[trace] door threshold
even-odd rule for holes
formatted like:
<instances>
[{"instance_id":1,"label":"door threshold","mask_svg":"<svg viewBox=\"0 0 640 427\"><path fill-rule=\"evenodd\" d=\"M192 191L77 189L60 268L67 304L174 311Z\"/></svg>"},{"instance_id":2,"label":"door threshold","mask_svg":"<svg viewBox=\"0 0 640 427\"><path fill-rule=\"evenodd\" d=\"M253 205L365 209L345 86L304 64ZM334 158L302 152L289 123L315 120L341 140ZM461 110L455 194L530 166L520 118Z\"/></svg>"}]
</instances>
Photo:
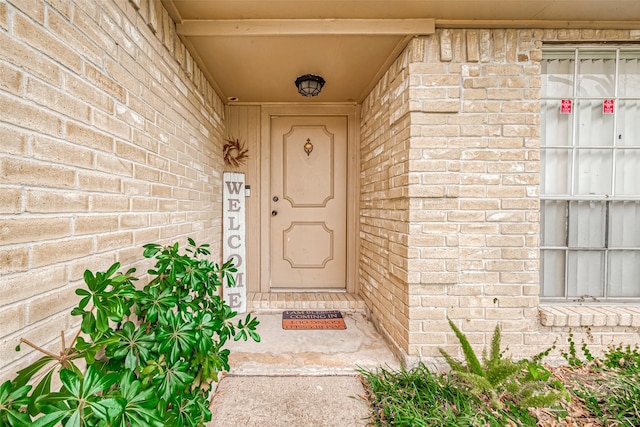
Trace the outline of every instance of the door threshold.
<instances>
[{"instance_id":1,"label":"door threshold","mask_svg":"<svg viewBox=\"0 0 640 427\"><path fill-rule=\"evenodd\" d=\"M343 288L331 289L333 288L271 288L270 293L346 293L346 290Z\"/></svg>"},{"instance_id":2,"label":"door threshold","mask_svg":"<svg viewBox=\"0 0 640 427\"><path fill-rule=\"evenodd\" d=\"M350 312L363 312L365 308L364 300L358 295L345 292L282 292L260 293L247 293L247 310L254 311L270 311L318 309L335 310L340 310Z\"/></svg>"}]
</instances>

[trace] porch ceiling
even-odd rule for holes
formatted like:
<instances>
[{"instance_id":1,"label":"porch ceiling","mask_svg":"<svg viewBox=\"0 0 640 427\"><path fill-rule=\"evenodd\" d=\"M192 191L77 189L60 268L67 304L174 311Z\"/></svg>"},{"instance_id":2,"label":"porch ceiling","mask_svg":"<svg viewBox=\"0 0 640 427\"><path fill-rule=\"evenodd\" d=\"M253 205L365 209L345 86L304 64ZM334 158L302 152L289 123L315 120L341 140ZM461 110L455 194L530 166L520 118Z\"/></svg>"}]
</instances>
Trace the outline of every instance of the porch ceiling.
<instances>
[{"instance_id":1,"label":"porch ceiling","mask_svg":"<svg viewBox=\"0 0 640 427\"><path fill-rule=\"evenodd\" d=\"M565 0L327 0L161 0L177 25L177 32L216 90L222 98L236 97L242 102L361 102L387 67L414 35L431 34L436 26L462 27L579 28L640 28L640 0L579 1ZM299 96L293 82L297 76L309 73L322 75L327 82L320 95L312 99Z\"/></svg>"}]
</instances>

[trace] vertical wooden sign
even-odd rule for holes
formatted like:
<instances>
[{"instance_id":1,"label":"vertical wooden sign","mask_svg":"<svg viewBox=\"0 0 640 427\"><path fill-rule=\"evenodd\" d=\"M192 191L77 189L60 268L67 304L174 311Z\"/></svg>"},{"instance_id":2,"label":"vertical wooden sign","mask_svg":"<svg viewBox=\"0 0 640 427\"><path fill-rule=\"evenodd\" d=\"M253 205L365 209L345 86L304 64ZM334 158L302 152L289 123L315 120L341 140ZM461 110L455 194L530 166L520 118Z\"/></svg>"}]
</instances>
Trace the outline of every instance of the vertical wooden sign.
<instances>
[{"instance_id":1,"label":"vertical wooden sign","mask_svg":"<svg viewBox=\"0 0 640 427\"><path fill-rule=\"evenodd\" d=\"M233 275L236 283L235 287L230 287L226 281L223 285L223 297L226 303L235 311L241 313L246 312L246 288L245 284L246 272L246 265L245 261L246 247L245 206L245 173L223 172L223 260L233 259L233 265L237 270Z\"/></svg>"}]
</instances>

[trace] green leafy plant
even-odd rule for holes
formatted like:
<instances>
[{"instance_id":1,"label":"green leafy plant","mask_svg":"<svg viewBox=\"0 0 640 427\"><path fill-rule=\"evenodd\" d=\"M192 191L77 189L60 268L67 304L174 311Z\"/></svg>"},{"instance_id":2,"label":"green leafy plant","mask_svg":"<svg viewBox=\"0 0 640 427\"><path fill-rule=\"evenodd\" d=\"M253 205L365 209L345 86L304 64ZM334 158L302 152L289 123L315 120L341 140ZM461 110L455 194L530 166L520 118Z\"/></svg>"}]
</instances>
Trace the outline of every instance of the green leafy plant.
<instances>
[{"instance_id":1,"label":"green leafy plant","mask_svg":"<svg viewBox=\"0 0 640 427\"><path fill-rule=\"evenodd\" d=\"M577 356L576 345L575 341L573 339L573 332L569 332L567 340L568 340L569 347L567 351L562 351L561 353L564 358L570 366L574 367L581 366L585 363Z\"/></svg>"},{"instance_id":2,"label":"green leafy plant","mask_svg":"<svg viewBox=\"0 0 640 427\"><path fill-rule=\"evenodd\" d=\"M229 370L229 351L223 347L229 339L261 340L255 329L260 322L249 314L234 324L233 319L237 314L220 298L219 291L224 280L233 285L232 273L236 271L230 261L220 266L205 257L210 254L207 245L198 246L190 239L185 253L181 253L178 243L165 247L155 244L144 245L144 257L156 259L155 267L147 272L153 277L141 290L133 286L135 269L118 274L118 262L104 272L91 273L88 269L84 275L85 288L75 290L81 299L71 314L81 317L81 326L67 348L64 333L62 337L62 351L58 355L41 348L25 339L20 341L46 354L41 359L20 371L14 380L5 382L0 388L0 425L48 427L60 424L64 426L199 426L212 419L208 403L212 382L219 381L219 372ZM52 381L57 375L61 388L52 391Z\"/></svg>"},{"instance_id":3,"label":"green leafy plant","mask_svg":"<svg viewBox=\"0 0 640 427\"><path fill-rule=\"evenodd\" d=\"M577 347L576 343L573 338L573 333L574 332L570 331L567 339L569 346L568 351L560 351L563 357L571 367L577 367L585 365L585 361L589 362L593 362L595 358L593 356L587 345L584 339L581 346L581 350L585 360L583 361L577 353Z\"/></svg>"},{"instance_id":4,"label":"green leafy plant","mask_svg":"<svg viewBox=\"0 0 640 427\"><path fill-rule=\"evenodd\" d=\"M541 362L543 358L547 357L552 351L556 349L557 342L557 338L551 346L535 355L531 357L531 361L537 363Z\"/></svg>"},{"instance_id":5,"label":"green leafy plant","mask_svg":"<svg viewBox=\"0 0 640 427\"><path fill-rule=\"evenodd\" d=\"M620 345L618 346L609 348L605 353L604 358L604 364L608 367L616 369L628 374L640 374L640 352L637 344L633 348L629 345L625 346Z\"/></svg>"},{"instance_id":6,"label":"green leafy plant","mask_svg":"<svg viewBox=\"0 0 640 427\"><path fill-rule=\"evenodd\" d=\"M518 407L524 408L529 407L550 406L564 397L568 398L568 394L560 382L552 379L549 371L541 365L534 361L514 361L510 358L504 358L500 350L501 332L499 326L495 328L491 343L488 358L485 349L482 355L482 363L475 353L467 338L453 322L449 320L450 325L461 345L466 364L457 361L444 350L439 349L441 353L453 371L462 379L471 385L473 393L487 396L492 407L499 409L504 408L504 402L508 401Z\"/></svg>"}]
</instances>

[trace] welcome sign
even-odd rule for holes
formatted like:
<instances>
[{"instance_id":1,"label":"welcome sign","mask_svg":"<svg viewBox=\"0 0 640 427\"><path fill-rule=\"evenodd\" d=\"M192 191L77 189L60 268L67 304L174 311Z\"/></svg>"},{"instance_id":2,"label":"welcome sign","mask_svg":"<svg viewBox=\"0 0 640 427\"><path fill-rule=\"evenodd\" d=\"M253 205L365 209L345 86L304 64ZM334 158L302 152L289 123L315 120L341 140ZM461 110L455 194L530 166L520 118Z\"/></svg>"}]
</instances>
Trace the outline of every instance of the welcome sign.
<instances>
[{"instance_id":1,"label":"welcome sign","mask_svg":"<svg viewBox=\"0 0 640 427\"><path fill-rule=\"evenodd\" d=\"M245 284L246 272L245 256L246 252L245 204L245 173L223 172L223 258L225 262L232 259L237 272L232 273L235 280L235 287L230 287L227 282L223 284L223 299L233 310L241 313L246 312L246 288Z\"/></svg>"}]
</instances>

